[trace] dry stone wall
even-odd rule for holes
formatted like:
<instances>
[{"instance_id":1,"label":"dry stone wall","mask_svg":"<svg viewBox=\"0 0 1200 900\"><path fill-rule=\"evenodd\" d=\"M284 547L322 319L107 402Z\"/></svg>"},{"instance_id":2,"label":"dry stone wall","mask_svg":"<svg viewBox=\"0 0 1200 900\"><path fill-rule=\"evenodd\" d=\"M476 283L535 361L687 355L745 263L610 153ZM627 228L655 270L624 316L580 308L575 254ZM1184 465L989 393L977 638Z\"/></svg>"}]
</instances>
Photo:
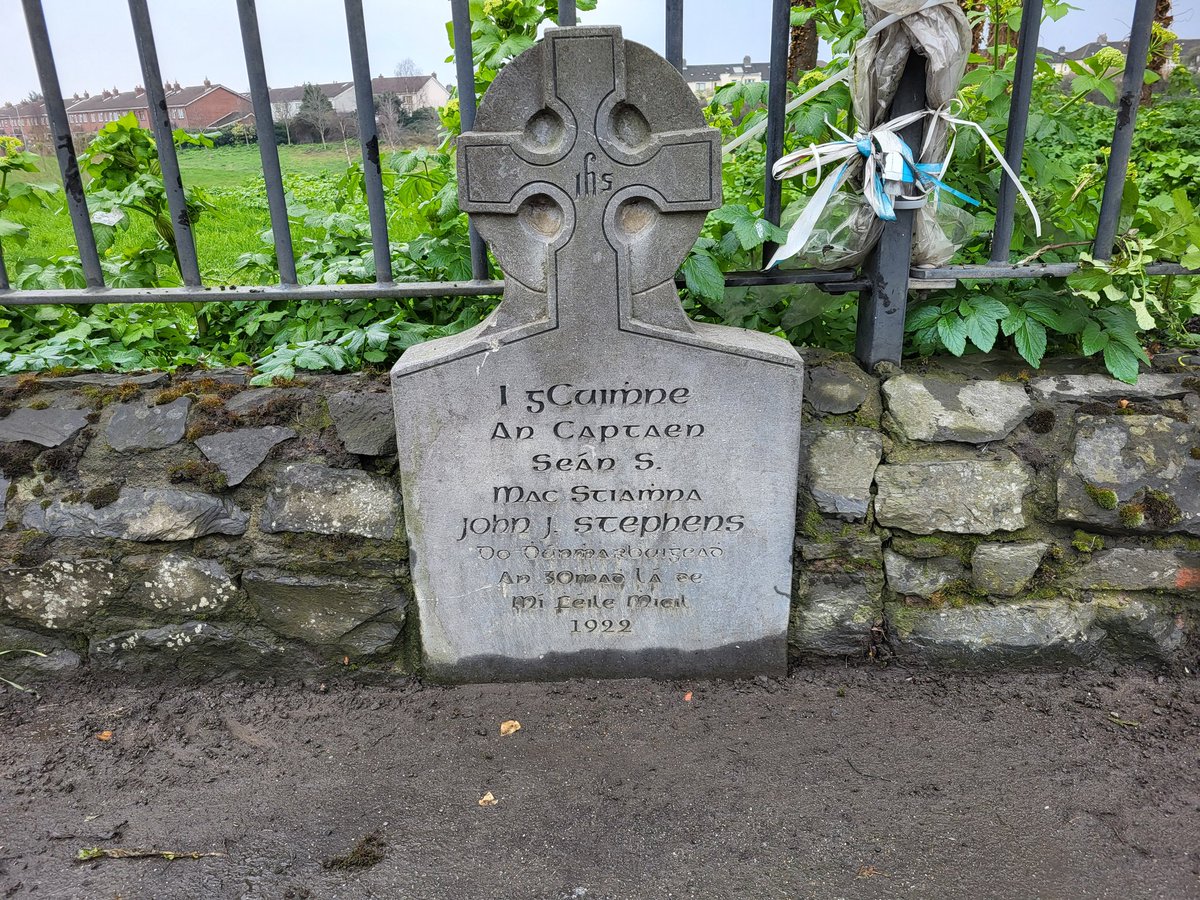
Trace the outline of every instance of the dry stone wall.
<instances>
[{"instance_id":1,"label":"dry stone wall","mask_svg":"<svg viewBox=\"0 0 1200 900\"><path fill-rule=\"evenodd\" d=\"M384 674L416 672L421 651L411 592L389 389L384 376L328 376L266 388L249 388L244 371L224 370L187 374L23 376L0 378L0 650L37 650L0 656L0 675L22 681L83 668L148 677L237 677L337 671ZM1034 373L1007 359L948 360L874 378L844 356L808 350L802 467L789 646L793 660L845 656L964 667L1130 663L1195 667L1195 626L1200 610L1200 380L1170 356L1132 388L1074 363Z\"/></svg>"}]
</instances>

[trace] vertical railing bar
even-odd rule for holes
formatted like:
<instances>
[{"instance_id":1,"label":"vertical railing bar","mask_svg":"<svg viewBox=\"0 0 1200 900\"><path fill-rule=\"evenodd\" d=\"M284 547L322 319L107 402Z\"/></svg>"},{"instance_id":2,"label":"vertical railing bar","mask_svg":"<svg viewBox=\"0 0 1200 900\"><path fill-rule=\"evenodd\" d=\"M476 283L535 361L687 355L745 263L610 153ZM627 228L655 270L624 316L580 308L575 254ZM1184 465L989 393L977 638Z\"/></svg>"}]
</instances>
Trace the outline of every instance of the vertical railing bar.
<instances>
[{"instance_id":1,"label":"vertical railing bar","mask_svg":"<svg viewBox=\"0 0 1200 900\"><path fill-rule=\"evenodd\" d=\"M362 0L345 0L346 17L351 59L351 69L355 90L359 138L362 152L364 181L372 239L373 253L377 282L390 283L392 278L386 207L383 189L378 130L370 70Z\"/></svg>"},{"instance_id":2,"label":"vertical railing bar","mask_svg":"<svg viewBox=\"0 0 1200 900\"><path fill-rule=\"evenodd\" d=\"M682 72L683 66L683 0L665 0L665 57L676 69Z\"/></svg>"},{"instance_id":3,"label":"vertical railing bar","mask_svg":"<svg viewBox=\"0 0 1200 900\"><path fill-rule=\"evenodd\" d=\"M1020 174L1026 139L1042 14L1043 0L1023 0L1022 14L1005 146L1005 158L1012 171ZM1016 186L1009 178L1001 178L995 223L993 231L990 260L997 265L1009 262L1014 225L1017 194Z\"/></svg>"},{"instance_id":4,"label":"vertical railing bar","mask_svg":"<svg viewBox=\"0 0 1200 900\"><path fill-rule=\"evenodd\" d=\"M10 289L10 284L8 278L4 257L2 244L0 244L0 290L6 290Z\"/></svg>"},{"instance_id":5,"label":"vertical railing bar","mask_svg":"<svg viewBox=\"0 0 1200 900\"><path fill-rule=\"evenodd\" d=\"M155 138L161 173L172 225L180 274L185 285L198 287L202 284L195 242L182 181L154 38L147 0L129 0L129 6L145 87L149 121Z\"/></svg>"},{"instance_id":6,"label":"vertical railing bar","mask_svg":"<svg viewBox=\"0 0 1200 900\"><path fill-rule=\"evenodd\" d=\"M263 171L280 279L282 284L293 285L298 283L282 177L261 43L255 0L237 0L237 9L255 119L257 139Z\"/></svg>"},{"instance_id":7,"label":"vertical railing bar","mask_svg":"<svg viewBox=\"0 0 1200 900\"><path fill-rule=\"evenodd\" d=\"M859 295L855 357L866 370L871 371L881 362L900 363L903 349L905 320L911 264L915 209L896 209L894 221L884 222L879 242L863 268L870 288ZM926 108L926 59L915 52L910 53L887 118L893 118ZM921 147L924 130L924 120L919 120L901 131L899 136L911 147Z\"/></svg>"},{"instance_id":8,"label":"vertical railing bar","mask_svg":"<svg viewBox=\"0 0 1200 900\"><path fill-rule=\"evenodd\" d=\"M1156 0L1137 0L1132 24L1122 88L1117 107L1117 116L1093 252L1097 259L1111 259L1116 238L1141 94L1151 40Z\"/></svg>"},{"instance_id":9,"label":"vertical railing bar","mask_svg":"<svg viewBox=\"0 0 1200 900\"><path fill-rule=\"evenodd\" d=\"M469 0L452 0L452 14L455 58L461 125L461 131L466 132L473 128L476 114L475 78ZM472 276L473 280L485 280L489 273L486 245L473 224L469 224L469 234Z\"/></svg>"},{"instance_id":10,"label":"vertical railing bar","mask_svg":"<svg viewBox=\"0 0 1200 900\"><path fill-rule=\"evenodd\" d=\"M787 95L787 72L790 31L790 0L773 0L771 23L771 41L767 111L766 154L764 170L764 205L763 218L775 225L779 225L782 211L782 184L772 176L772 168L783 152ZM773 256L776 246L773 242L766 242L761 250L764 264Z\"/></svg>"},{"instance_id":11,"label":"vertical railing bar","mask_svg":"<svg viewBox=\"0 0 1200 900\"><path fill-rule=\"evenodd\" d=\"M568 27L577 25L577 12L575 0L559 0L558 9L557 24L561 27Z\"/></svg>"},{"instance_id":12,"label":"vertical railing bar","mask_svg":"<svg viewBox=\"0 0 1200 900\"><path fill-rule=\"evenodd\" d=\"M58 76L55 66L43 9L40 0L22 0L25 16L49 125L53 138L68 208L87 286L93 288L104 288L104 280L94 235Z\"/></svg>"}]
</instances>

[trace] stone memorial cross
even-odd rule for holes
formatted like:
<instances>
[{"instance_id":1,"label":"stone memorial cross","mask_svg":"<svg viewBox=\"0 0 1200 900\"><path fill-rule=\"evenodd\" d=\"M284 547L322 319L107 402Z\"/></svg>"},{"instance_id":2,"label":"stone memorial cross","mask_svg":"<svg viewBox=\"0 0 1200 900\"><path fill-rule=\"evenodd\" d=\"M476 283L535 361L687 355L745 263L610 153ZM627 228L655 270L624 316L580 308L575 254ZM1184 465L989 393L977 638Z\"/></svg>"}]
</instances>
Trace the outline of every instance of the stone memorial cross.
<instances>
[{"instance_id":1,"label":"stone memorial cross","mask_svg":"<svg viewBox=\"0 0 1200 900\"><path fill-rule=\"evenodd\" d=\"M589 676L729 676L784 671L800 422L802 363L788 343L763 334L693 322L684 314L672 279L721 192L719 131L706 127L696 101L677 72L651 50L623 39L618 27L559 28L507 66L485 95L474 130L459 138L460 208L470 213L505 274L504 302L474 330L410 348L392 371L401 476L426 667L432 676L454 681Z\"/></svg>"}]
</instances>

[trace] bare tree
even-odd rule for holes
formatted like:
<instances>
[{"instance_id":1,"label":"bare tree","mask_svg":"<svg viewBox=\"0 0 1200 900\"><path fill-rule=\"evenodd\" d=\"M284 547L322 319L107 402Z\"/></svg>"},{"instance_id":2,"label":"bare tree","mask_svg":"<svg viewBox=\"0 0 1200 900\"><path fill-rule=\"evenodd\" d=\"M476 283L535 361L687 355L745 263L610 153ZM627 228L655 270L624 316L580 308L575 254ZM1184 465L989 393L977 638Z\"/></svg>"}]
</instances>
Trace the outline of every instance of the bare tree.
<instances>
[{"instance_id":1,"label":"bare tree","mask_svg":"<svg viewBox=\"0 0 1200 900\"><path fill-rule=\"evenodd\" d=\"M290 103L281 101L272 104L272 109L274 120L284 126L286 138L289 145L292 143L291 130L291 125L292 117L290 113Z\"/></svg>"},{"instance_id":2,"label":"bare tree","mask_svg":"<svg viewBox=\"0 0 1200 900\"><path fill-rule=\"evenodd\" d=\"M792 25L791 30L787 73L789 82L795 82L802 71L806 72L816 68L818 60L818 48L819 44L815 18L802 25ZM791 0L792 9L815 9L815 0Z\"/></svg>"},{"instance_id":3,"label":"bare tree","mask_svg":"<svg viewBox=\"0 0 1200 900\"><path fill-rule=\"evenodd\" d=\"M395 65L394 74L399 77L420 75L420 73L415 63L412 58L405 58Z\"/></svg>"}]
</instances>

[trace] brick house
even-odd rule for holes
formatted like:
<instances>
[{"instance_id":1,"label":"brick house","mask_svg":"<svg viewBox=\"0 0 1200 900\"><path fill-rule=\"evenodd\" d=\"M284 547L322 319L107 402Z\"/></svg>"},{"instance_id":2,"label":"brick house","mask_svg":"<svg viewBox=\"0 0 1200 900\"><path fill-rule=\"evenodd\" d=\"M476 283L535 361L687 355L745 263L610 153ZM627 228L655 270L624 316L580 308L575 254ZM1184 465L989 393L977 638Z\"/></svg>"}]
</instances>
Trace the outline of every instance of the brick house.
<instances>
[{"instance_id":1,"label":"brick house","mask_svg":"<svg viewBox=\"0 0 1200 900\"><path fill-rule=\"evenodd\" d=\"M165 95L172 127L192 131L204 130L235 113L245 114L250 111L251 103L247 97L219 84L214 84L206 79L201 85L182 86L177 82L164 85ZM131 112L135 114L141 127L150 127L149 112L144 88L140 85L131 91L106 90L96 95L86 94L72 98L67 102L67 113L73 132L80 134L93 134L106 124Z\"/></svg>"}]
</instances>

